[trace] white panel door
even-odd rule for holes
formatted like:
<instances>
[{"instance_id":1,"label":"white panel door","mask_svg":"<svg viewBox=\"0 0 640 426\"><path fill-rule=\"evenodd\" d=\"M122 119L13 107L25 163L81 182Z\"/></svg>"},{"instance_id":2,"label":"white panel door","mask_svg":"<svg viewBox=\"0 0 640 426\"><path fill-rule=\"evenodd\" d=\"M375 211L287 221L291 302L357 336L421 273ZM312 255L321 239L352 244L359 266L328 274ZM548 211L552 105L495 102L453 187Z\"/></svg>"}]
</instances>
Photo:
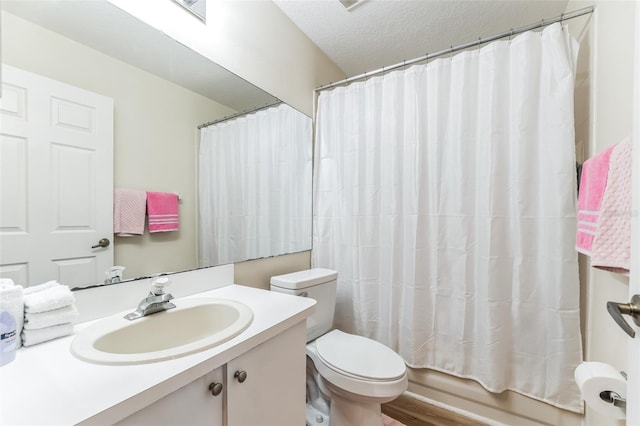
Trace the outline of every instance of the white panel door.
<instances>
[{"instance_id":1,"label":"white panel door","mask_svg":"<svg viewBox=\"0 0 640 426\"><path fill-rule=\"evenodd\" d=\"M92 248L104 237L112 241L113 231L113 103L112 99L13 67L2 65L2 96L0 103L0 277L8 277L25 286L34 285L53 279L71 287L95 284L104 280L104 273L113 263L113 246Z\"/></svg>"}]
</instances>

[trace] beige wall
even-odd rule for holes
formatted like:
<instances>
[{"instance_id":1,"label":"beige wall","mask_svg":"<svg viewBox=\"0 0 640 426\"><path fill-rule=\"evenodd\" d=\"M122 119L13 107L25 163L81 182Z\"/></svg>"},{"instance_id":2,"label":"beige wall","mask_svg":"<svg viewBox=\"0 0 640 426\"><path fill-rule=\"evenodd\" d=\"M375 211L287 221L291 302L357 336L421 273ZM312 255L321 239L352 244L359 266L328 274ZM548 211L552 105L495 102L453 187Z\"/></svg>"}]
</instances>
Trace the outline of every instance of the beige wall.
<instances>
[{"instance_id":1,"label":"beige wall","mask_svg":"<svg viewBox=\"0 0 640 426\"><path fill-rule=\"evenodd\" d=\"M253 260L235 264L234 282L240 284L267 290L270 288L270 278L277 275L309 269L311 264L311 251L303 252L273 257Z\"/></svg>"},{"instance_id":2,"label":"beige wall","mask_svg":"<svg viewBox=\"0 0 640 426\"><path fill-rule=\"evenodd\" d=\"M596 11L590 19L577 19L570 22L570 29L573 35L579 39L581 52L576 83L576 140L578 161L583 161L631 134L633 118L633 92L635 5L633 1L598 1L594 2L570 1L566 10L572 10L589 5L595 5ZM581 304L584 330L585 360L605 362L620 370L625 370L627 363L627 337L612 320L606 310L606 301L627 301L629 280L625 277L591 268L588 256L581 256ZM624 425L624 421L616 422L601 416L588 407L585 418L586 425Z\"/></svg>"}]
</instances>

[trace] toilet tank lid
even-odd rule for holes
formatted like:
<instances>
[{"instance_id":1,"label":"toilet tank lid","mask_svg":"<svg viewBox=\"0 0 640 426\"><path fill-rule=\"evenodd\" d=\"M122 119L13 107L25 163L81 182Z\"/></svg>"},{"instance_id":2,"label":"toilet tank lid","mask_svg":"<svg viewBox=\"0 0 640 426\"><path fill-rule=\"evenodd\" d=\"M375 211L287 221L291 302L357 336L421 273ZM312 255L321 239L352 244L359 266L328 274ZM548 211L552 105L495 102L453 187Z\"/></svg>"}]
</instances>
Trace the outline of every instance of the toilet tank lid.
<instances>
[{"instance_id":1,"label":"toilet tank lid","mask_svg":"<svg viewBox=\"0 0 640 426\"><path fill-rule=\"evenodd\" d=\"M271 285L277 287L296 290L297 289L301 289L328 282L337 279L338 275L336 271L322 268L315 268L313 269L305 270L287 274L272 277L270 281Z\"/></svg>"}]
</instances>

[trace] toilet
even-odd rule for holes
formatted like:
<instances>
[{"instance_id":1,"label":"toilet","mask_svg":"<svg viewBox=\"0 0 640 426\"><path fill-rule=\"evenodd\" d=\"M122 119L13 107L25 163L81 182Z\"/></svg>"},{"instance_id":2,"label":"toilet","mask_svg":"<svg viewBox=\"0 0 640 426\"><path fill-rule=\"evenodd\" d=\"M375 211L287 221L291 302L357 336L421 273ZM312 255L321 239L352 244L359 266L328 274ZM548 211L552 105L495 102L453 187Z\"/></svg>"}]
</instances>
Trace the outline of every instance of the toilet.
<instances>
[{"instance_id":1,"label":"toilet","mask_svg":"<svg viewBox=\"0 0 640 426\"><path fill-rule=\"evenodd\" d=\"M307 426L361 426L382 425L381 404L393 400L407 389L408 383L405 363L401 357L385 345L364 337L346 333L332 328L336 296L337 272L329 269L317 268L298 272L271 277L271 291L306 297L310 297L317 301L315 313L307 319Z\"/></svg>"}]
</instances>

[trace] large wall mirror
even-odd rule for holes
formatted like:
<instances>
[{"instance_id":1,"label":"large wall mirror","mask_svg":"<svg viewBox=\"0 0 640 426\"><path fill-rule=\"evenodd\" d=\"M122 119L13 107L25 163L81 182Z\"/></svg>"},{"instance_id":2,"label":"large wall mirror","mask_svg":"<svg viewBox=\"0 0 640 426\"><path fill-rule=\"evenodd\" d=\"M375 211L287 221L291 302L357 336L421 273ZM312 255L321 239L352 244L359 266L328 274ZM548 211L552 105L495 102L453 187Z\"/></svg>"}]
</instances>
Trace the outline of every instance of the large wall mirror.
<instances>
[{"instance_id":1,"label":"large wall mirror","mask_svg":"<svg viewBox=\"0 0 640 426\"><path fill-rule=\"evenodd\" d=\"M311 119L285 105L279 105L276 98L231 73L182 44L133 17L107 1L33 1L7 0L2 2L2 48L4 64L102 95L113 101L113 187L180 194L180 231L127 237L110 236L113 264L125 266L124 280L221 264L308 250L311 246L310 218L311 204ZM245 121L252 124L273 109L287 109L286 113L307 123L308 130L297 135L296 141L274 147L260 151L246 147L240 152L238 142L214 153L214 161L202 167L211 168L216 194L207 198L208 204L234 216L232 225L207 229L197 207L203 200L202 188L198 192L198 181L202 180L200 138L210 138L214 129L228 128ZM25 231L4 222L0 224L0 276L20 277L25 285L35 285L52 278L75 288L103 284L106 270L92 261L92 252L83 257L81 268L91 278L80 278L73 268L76 264L61 254L45 268L24 268L15 260L6 261L6 254L18 251L7 237ZM301 235L290 233L296 244L274 244L272 249L261 244L260 250L236 250L223 256L198 257L204 249L199 234L206 233L206 240L214 239L218 247L237 247L240 234L255 242L257 233L261 236L281 222L290 222L292 213L308 230ZM253 199L279 201L268 205L270 222L261 222L261 217L247 223L236 221ZM9 206L14 219L40 204L30 193L21 206ZM293 167L286 175L277 164L285 157L302 159L302 167ZM277 193L289 191L292 182L303 183L295 188L297 202L282 201ZM255 174L259 168L265 176L273 177L273 186L266 186L266 179ZM101 236L91 236L83 244L90 247ZM176 3L176 13L189 13ZM258 186L250 187L247 183L250 176ZM216 122L213 126L197 127L212 121ZM207 25L194 18L193 25ZM229 233L232 228L240 229L241 233ZM292 146L301 152L287 152ZM288 134L274 139L281 142ZM19 147L15 141L6 146ZM77 167L70 161L66 168ZM79 227L75 233L84 234ZM44 241L51 246L61 245ZM278 132L277 125L270 132Z\"/></svg>"}]
</instances>

